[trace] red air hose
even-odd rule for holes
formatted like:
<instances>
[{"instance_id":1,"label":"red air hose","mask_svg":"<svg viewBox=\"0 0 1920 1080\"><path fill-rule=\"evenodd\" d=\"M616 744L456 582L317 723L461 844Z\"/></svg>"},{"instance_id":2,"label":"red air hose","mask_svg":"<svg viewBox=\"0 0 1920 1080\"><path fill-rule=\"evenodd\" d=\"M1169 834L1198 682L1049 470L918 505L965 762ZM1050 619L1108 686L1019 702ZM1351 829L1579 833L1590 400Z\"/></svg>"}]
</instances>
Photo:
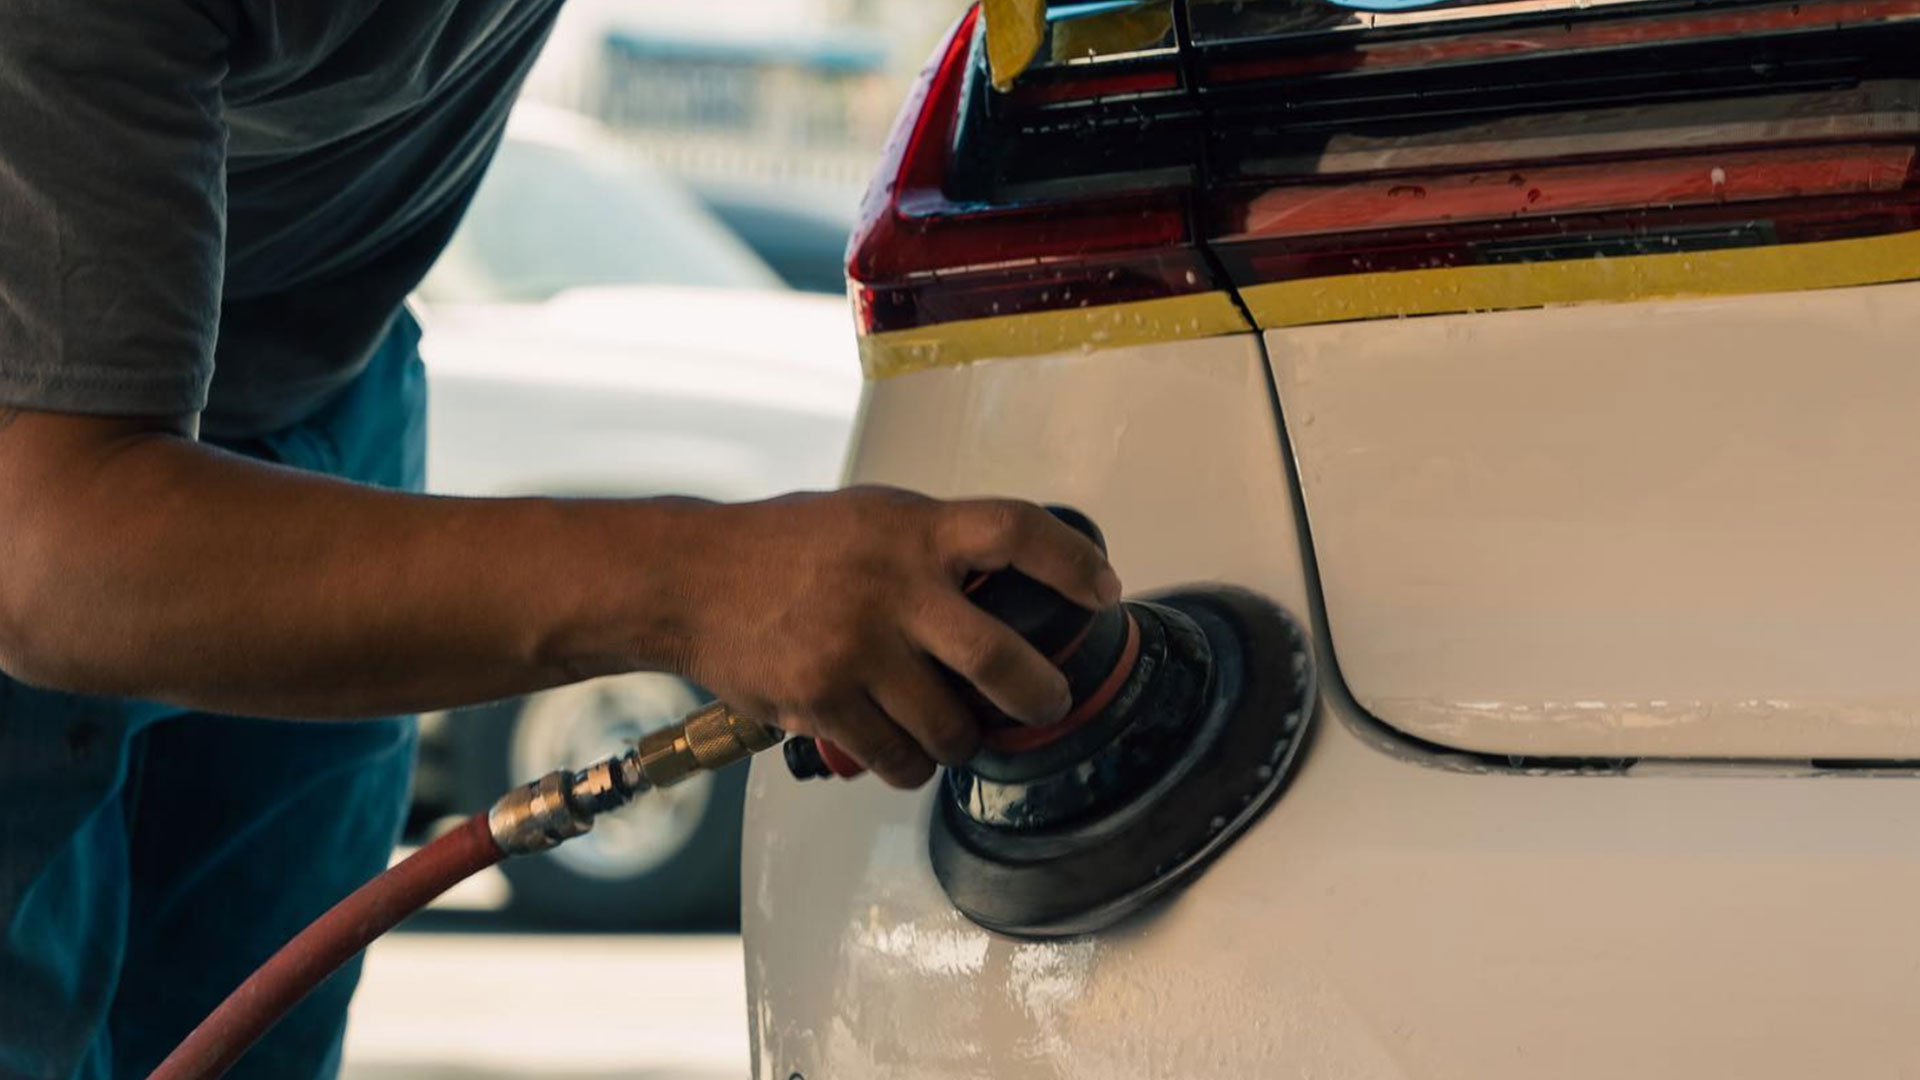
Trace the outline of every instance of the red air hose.
<instances>
[{"instance_id":1,"label":"red air hose","mask_svg":"<svg viewBox=\"0 0 1920 1080\"><path fill-rule=\"evenodd\" d=\"M780 744L784 736L778 729L736 714L717 700L699 708L677 723L648 734L630 748L578 772L560 769L505 794L493 805L366 884L328 910L258 968L150 1074L149 1080L216 1080L316 986L378 938L456 884L508 856L541 852L589 831L597 815L622 807L638 796L722 768Z\"/></svg>"},{"instance_id":2,"label":"red air hose","mask_svg":"<svg viewBox=\"0 0 1920 1080\"><path fill-rule=\"evenodd\" d=\"M322 981L391 928L463 880L503 859L503 853L491 834L487 814L482 811L350 894L286 944L234 991L154 1071L148 1080L213 1080L223 1075L260 1036L272 1027Z\"/></svg>"}]
</instances>

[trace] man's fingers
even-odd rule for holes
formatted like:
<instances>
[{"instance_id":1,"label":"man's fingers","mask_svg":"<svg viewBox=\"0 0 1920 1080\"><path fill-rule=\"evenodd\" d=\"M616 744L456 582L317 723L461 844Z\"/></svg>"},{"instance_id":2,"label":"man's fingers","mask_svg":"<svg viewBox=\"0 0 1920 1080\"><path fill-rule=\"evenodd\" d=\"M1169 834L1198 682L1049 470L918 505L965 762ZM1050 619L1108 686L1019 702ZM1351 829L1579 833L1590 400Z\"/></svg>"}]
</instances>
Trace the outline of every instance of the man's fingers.
<instances>
[{"instance_id":1,"label":"man's fingers","mask_svg":"<svg viewBox=\"0 0 1920 1080\"><path fill-rule=\"evenodd\" d=\"M1047 724L1059 720L1071 706L1069 685L1064 675L1011 628L966 600L959 592L949 592L926 610L913 630L916 638L933 658L974 685L990 701L1005 714L1028 724Z\"/></svg>"},{"instance_id":2,"label":"man's fingers","mask_svg":"<svg viewBox=\"0 0 1920 1080\"><path fill-rule=\"evenodd\" d=\"M1095 611L1109 607L1121 598L1121 583L1096 544L1037 505L1013 500L978 500L949 504L943 540L946 550L969 570L997 570L1010 566L1049 586L1072 601Z\"/></svg>"},{"instance_id":3,"label":"man's fingers","mask_svg":"<svg viewBox=\"0 0 1920 1080\"><path fill-rule=\"evenodd\" d=\"M917 742L896 724L871 700L862 698L841 704L818 724L822 737L826 737L891 786L904 789L918 788L933 776L936 766Z\"/></svg>"},{"instance_id":4,"label":"man's fingers","mask_svg":"<svg viewBox=\"0 0 1920 1080\"><path fill-rule=\"evenodd\" d=\"M979 723L967 710L948 682L926 658L909 654L890 667L887 681L873 690L874 701L899 726L907 731L932 758L945 765L961 765L973 757L980 745Z\"/></svg>"}]
</instances>

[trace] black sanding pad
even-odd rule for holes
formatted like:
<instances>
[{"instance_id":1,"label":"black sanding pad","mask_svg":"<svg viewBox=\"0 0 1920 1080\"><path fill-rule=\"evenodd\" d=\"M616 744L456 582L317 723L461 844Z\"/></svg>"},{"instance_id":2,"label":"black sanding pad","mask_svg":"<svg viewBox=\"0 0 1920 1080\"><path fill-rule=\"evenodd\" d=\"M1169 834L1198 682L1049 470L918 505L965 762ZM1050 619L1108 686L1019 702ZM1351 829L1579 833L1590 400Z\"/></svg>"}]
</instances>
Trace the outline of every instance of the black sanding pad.
<instances>
[{"instance_id":1,"label":"black sanding pad","mask_svg":"<svg viewBox=\"0 0 1920 1080\"><path fill-rule=\"evenodd\" d=\"M1114 705L1125 714L1098 727L1100 743L1081 746L1071 761L1054 752L1049 774L1009 784L957 769L945 776L932 815L929 850L936 876L955 905L972 920L993 930L1026 937L1060 937L1100 931L1196 876L1214 856L1246 830L1285 788L1309 726L1315 687L1308 643L1298 623L1270 602L1242 589L1208 588L1169 593L1134 609L1155 645L1141 655L1142 676Z\"/></svg>"}]
</instances>

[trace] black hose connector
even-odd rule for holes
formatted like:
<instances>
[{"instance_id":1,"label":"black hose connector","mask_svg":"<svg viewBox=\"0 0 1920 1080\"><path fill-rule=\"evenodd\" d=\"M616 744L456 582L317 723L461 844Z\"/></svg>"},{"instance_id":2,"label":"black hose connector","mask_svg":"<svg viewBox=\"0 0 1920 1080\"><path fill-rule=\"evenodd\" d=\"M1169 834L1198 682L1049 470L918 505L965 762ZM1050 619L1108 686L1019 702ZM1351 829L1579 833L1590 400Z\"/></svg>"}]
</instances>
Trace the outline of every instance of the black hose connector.
<instances>
[{"instance_id":1,"label":"black hose connector","mask_svg":"<svg viewBox=\"0 0 1920 1080\"><path fill-rule=\"evenodd\" d=\"M784 745L783 752L789 771L796 779L805 780L829 777L834 774L822 757L816 741L810 737L801 736L788 739Z\"/></svg>"}]
</instances>

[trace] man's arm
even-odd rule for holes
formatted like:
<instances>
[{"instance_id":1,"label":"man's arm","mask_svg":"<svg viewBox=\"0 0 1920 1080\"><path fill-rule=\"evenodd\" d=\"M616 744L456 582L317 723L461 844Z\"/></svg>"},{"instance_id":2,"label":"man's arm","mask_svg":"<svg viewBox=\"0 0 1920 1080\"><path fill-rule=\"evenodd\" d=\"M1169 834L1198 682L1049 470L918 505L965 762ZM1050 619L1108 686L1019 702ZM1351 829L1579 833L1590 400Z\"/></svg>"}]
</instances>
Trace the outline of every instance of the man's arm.
<instances>
[{"instance_id":1,"label":"man's arm","mask_svg":"<svg viewBox=\"0 0 1920 1080\"><path fill-rule=\"evenodd\" d=\"M865 490L726 506L687 500L580 501L447 499L391 493L251 461L191 441L187 421L139 421L0 408L0 668L25 681L70 691L148 698L215 711L286 717L372 716L492 699L598 674L640 669L671 670L697 679L749 715L834 739L893 784L918 784L938 761L964 761L978 744L975 726L940 678L934 660L963 674L1010 714L1037 723L1057 718L1067 708L1064 678L1011 631L972 606L959 590L967 573L1013 565L1090 608L1116 600L1120 586L1096 548L1034 506L1009 502L942 503L897 491Z\"/></svg>"}]
</instances>

